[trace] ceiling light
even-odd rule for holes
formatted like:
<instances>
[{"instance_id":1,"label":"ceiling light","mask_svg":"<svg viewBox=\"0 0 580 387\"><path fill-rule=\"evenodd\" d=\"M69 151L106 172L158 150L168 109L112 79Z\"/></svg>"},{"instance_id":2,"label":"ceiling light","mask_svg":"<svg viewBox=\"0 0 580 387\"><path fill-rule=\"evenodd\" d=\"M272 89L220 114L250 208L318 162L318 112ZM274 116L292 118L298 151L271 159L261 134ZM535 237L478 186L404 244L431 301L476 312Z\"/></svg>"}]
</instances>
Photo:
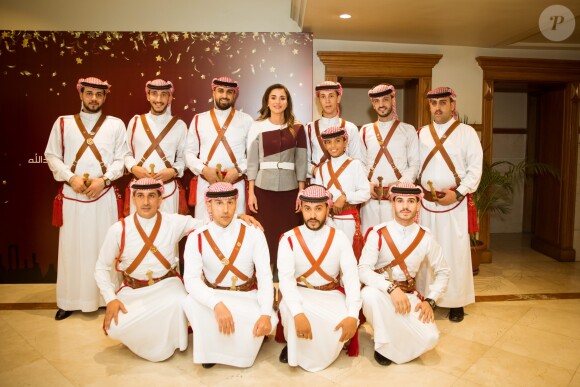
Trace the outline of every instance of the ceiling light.
<instances>
[{"instance_id":1,"label":"ceiling light","mask_svg":"<svg viewBox=\"0 0 580 387\"><path fill-rule=\"evenodd\" d=\"M350 19L352 16L349 14L342 14L338 16L342 19Z\"/></svg>"}]
</instances>

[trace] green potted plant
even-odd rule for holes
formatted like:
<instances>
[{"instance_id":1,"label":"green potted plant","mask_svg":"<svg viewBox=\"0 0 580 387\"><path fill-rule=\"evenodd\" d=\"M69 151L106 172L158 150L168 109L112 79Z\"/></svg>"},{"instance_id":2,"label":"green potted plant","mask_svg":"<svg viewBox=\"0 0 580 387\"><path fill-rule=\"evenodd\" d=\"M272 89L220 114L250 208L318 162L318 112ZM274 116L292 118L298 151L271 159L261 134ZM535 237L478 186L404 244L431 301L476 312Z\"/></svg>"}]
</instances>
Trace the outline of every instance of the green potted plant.
<instances>
[{"instance_id":1,"label":"green potted plant","mask_svg":"<svg viewBox=\"0 0 580 387\"><path fill-rule=\"evenodd\" d=\"M559 171L554 167L550 165L542 163L522 161L516 164L505 160L503 161L497 161L490 164L485 162L483 164L481 180L477 190L473 194L473 200L477 213L477 218L480 225L485 213L505 215L510 213L513 203L513 195L515 187L523 181L526 176L548 174L553 176L559 179ZM473 274L477 275L479 271L479 265L481 261L481 254L486 248L483 242L478 239L478 233L472 233L470 236Z\"/></svg>"}]
</instances>

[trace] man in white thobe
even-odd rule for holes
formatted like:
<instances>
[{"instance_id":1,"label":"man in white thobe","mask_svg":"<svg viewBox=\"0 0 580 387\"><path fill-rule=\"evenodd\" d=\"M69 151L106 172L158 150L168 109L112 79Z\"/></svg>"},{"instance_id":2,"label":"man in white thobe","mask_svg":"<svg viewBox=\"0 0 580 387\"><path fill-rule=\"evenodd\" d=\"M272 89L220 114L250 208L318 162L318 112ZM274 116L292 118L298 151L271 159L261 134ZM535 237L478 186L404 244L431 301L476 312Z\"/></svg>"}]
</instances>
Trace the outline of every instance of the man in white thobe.
<instances>
[{"instance_id":1,"label":"man in white thobe","mask_svg":"<svg viewBox=\"0 0 580 387\"><path fill-rule=\"evenodd\" d=\"M123 161L128 152L125 136L125 126L120 119L103 114L101 110L111 87L108 83L94 77L78 80L77 89L83 106L79 114L62 116L57 119L52 128L44 156L56 180L64 183L55 200L53 224L60 228L56 293L56 302L59 309L55 316L56 321L70 317L73 311L92 312L105 305L93 278L94 268L100 247L108 229L121 215L118 211L118 194L111 182L123 176Z\"/></svg>"},{"instance_id":2,"label":"man in white thobe","mask_svg":"<svg viewBox=\"0 0 580 387\"><path fill-rule=\"evenodd\" d=\"M344 129L348 136L349 140L346 153L351 158L360 160L364 162L363 150L357 126L353 123L346 120L340 116L340 103L343 91L341 84L337 82L325 81L315 86L315 93L321 108L322 117L306 125L307 141L308 169L307 177L312 179L316 176L321 163L331 158L324 145L321 135L324 131L330 127L340 127Z\"/></svg>"},{"instance_id":3,"label":"man in white thobe","mask_svg":"<svg viewBox=\"0 0 580 387\"><path fill-rule=\"evenodd\" d=\"M475 302L468 224L468 215L473 206L471 195L477 188L481 179L483 156L482 147L476 132L471 126L457 122L456 96L452 88L442 87L428 92L427 96L433 121L430 125L424 126L419 133L419 143L421 167L418 179L425 193L422 205L425 210L421 218L421 224L430 229L434 237L442 247L446 259L451 269L451 273L447 291L438 302L440 306L450 308L449 320L453 322L461 322L465 316L463 306ZM432 274L427 266L419 275L419 290L425 290L431 281Z\"/></svg>"},{"instance_id":4,"label":"man in white thobe","mask_svg":"<svg viewBox=\"0 0 580 387\"><path fill-rule=\"evenodd\" d=\"M346 155L346 151L350 138L345 129L337 126L328 128L321 134L325 148L330 158L321 164L317 176L313 179L314 183L322 185L333 195L333 206L331 210L331 215L327 220L327 224L343 231L351 242L356 257L359 258L363 245L363 236L361 232L360 216L358 205L370 199L370 190L364 165L360 160L354 159Z\"/></svg>"},{"instance_id":5,"label":"man in white thobe","mask_svg":"<svg viewBox=\"0 0 580 387\"><path fill-rule=\"evenodd\" d=\"M323 370L335 361L347 340L354 338L350 343L349 354L355 357L358 353L358 342L356 334L361 303L357 264L350 241L342 231L326 225L326 218L332 206L331 194L321 185L312 185L299 193L304 224L283 234L280 240L278 253L279 287L282 297L280 308L282 323L287 345L282 351L279 358L281 362L300 367L311 372Z\"/></svg>"},{"instance_id":6,"label":"man in white thobe","mask_svg":"<svg viewBox=\"0 0 580 387\"><path fill-rule=\"evenodd\" d=\"M434 322L434 311L437 299L445 292L449 276L449 268L443 256L441 248L426 228L419 226L416 222L423 193L421 188L409 183L400 183L391 187L390 198L394 214L394 219L373 227L369 233L359 263L359 278L365 286L360 293L363 303L363 312L368 322L373 326L374 336L375 359L380 364L386 366L393 361L398 364L410 361L431 349L438 343L439 333ZM424 260L432 268L436 276L427 293L422 296L415 288L415 275Z\"/></svg>"},{"instance_id":7,"label":"man in white thobe","mask_svg":"<svg viewBox=\"0 0 580 387\"><path fill-rule=\"evenodd\" d=\"M183 302L183 307L192 326L194 334L193 362L209 369L217 363L238 367L249 367L253 365L265 337L270 334L277 321L277 317L273 309L274 293L268 246L263 231L250 227L244 222L234 218L239 192L231 183L219 182L211 185L205 193L206 204L212 221L189 235L184 254L185 264L184 278L186 288L189 294Z\"/></svg>"},{"instance_id":8,"label":"man in white thobe","mask_svg":"<svg viewBox=\"0 0 580 387\"><path fill-rule=\"evenodd\" d=\"M246 213L245 178L247 167L246 145L248 133L253 121L250 115L234 109L234 105L239 93L238 82L227 77L213 78L212 85L213 109L196 115L191 122L187 137L185 153L186 165L195 175L191 182L189 205L195 205L195 217L205 217L207 213L204 197L204 192L210 184L220 181L232 183L239 191L236 213Z\"/></svg>"},{"instance_id":9,"label":"man in white thobe","mask_svg":"<svg viewBox=\"0 0 580 387\"><path fill-rule=\"evenodd\" d=\"M417 132L413 126L399 121L396 111L396 92L394 86L380 83L368 92L372 106L379 118L376 122L365 125L361 128L360 134L365 154L365 162L367 169L367 177L370 182L371 190L371 200L367 201L361 208L361 219L363 236L373 226L393 219L392 209L388 199L388 187L398 182L415 182L419 167Z\"/></svg>"},{"instance_id":10,"label":"man in white thobe","mask_svg":"<svg viewBox=\"0 0 580 387\"><path fill-rule=\"evenodd\" d=\"M184 193L179 178L183 176L185 167L184 152L187 134L187 126L180 118L171 115L171 104L173 99L174 87L172 82L161 79L146 82L145 90L147 99L150 105L150 110L147 114L137 115L129 122L127 133L127 143L131 153L125 158L125 166L133 175L135 179L150 177L164 182L164 196L160 210L167 213L177 213L180 208L180 212L187 215L188 211ZM131 209L125 215L136 211L129 194L125 198L125 210Z\"/></svg>"}]
</instances>

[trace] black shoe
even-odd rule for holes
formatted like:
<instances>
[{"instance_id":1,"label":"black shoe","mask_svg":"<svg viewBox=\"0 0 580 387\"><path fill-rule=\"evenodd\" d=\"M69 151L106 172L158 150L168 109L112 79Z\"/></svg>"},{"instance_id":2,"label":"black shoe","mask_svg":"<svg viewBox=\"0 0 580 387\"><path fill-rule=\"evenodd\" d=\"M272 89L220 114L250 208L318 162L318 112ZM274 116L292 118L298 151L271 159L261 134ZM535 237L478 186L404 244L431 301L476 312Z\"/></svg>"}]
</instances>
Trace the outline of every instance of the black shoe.
<instances>
[{"instance_id":1,"label":"black shoe","mask_svg":"<svg viewBox=\"0 0 580 387\"><path fill-rule=\"evenodd\" d=\"M217 364L215 363L202 363L202 367L206 369L208 369L213 367Z\"/></svg>"},{"instance_id":2,"label":"black shoe","mask_svg":"<svg viewBox=\"0 0 580 387\"><path fill-rule=\"evenodd\" d=\"M461 322L464 318L464 310L463 306L458 308L450 308L449 316L449 320L452 322L457 322L455 323Z\"/></svg>"},{"instance_id":3,"label":"black shoe","mask_svg":"<svg viewBox=\"0 0 580 387\"><path fill-rule=\"evenodd\" d=\"M281 352L279 356L279 361L282 363L287 364L288 362L288 348L286 345Z\"/></svg>"},{"instance_id":4,"label":"black shoe","mask_svg":"<svg viewBox=\"0 0 580 387\"><path fill-rule=\"evenodd\" d=\"M58 309L57 313L56 311L55 320L58 321L63 320L72 315L73 311L67 311L62 309Z\"/></svg>"},{"instance_id":5,"label":"black shoe","mask_svg":"<svg viewBox=\"0 0 580 387\"><path fill-rule=\"evenodd\" d=\"M374 358L377 362L378 363L383 366L387 366L391 364L392 362L391 360L385 357L378 352L376 350L374 353Z\"/></svg>"}]
</instances>

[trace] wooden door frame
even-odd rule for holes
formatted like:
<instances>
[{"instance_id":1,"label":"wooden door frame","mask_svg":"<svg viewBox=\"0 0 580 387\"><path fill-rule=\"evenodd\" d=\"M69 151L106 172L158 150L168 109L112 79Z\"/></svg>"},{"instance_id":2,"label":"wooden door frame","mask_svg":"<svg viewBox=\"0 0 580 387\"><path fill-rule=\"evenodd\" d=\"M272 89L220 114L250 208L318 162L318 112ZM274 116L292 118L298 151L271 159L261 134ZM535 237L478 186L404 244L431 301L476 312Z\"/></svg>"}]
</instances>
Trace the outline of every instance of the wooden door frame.
<instances>
[{"instance_id":1,"label":"wooden door frame","mask_svg":"<svg viewBox=\"0 0 580 387\"><path fill-rule=\"evenodd\" d=\"M426 97L427 92L431 89L432 69L443 56L436 54L412 54L365 52L325 51L318 51L317 55L325 66L325 80L336 81L341 77L362 78L370 78L386 79L390 78L409 79L418 79L417 107L423 107L417 109L417 122L422 126L430 123L430 112Z\"/></svg>"},{"instance_id":2,"label":"wooden door frame","mask_svg":"<svg viewBox=\"0 0 580 387\"><path fill-rule=\"evenodd\" d=\"M491 162L493 147L493 111L494 85L498 81L535 82L555 82L565 84L566 89L565 96L563 146L561 156L561 205L560 210L563 221L561 225L559 244L562 248L557 248L551 244L538 238L534 238L532 242L534 248L561 261L575 261L575 252L573 248L577 175L576 177L578 150L579 119L578 106L580 99L580 60L559 60L481 56L475 58L483 71L482 128L482 144L484 151L484 161ZM484 218L480 227L480 239L489 244L489 233L490 219L488 214Z\"/></svg>"}]
</instances>

